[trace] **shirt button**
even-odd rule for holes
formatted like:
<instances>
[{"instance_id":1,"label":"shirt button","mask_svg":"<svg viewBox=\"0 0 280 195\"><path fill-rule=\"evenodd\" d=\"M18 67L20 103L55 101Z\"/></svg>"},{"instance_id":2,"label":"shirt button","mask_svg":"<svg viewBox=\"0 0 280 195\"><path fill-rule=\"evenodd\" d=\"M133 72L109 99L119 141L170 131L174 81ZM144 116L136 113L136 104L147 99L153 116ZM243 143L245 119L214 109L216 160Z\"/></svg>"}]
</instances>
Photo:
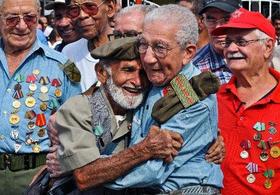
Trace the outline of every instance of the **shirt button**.
<instances>
[{"instance_id":1,"label":"shirt button","mask_svg":"<svg viewBox=\"0 0 280 195\"><path fill-rule=\"evenodd\" d=\"M7 115L7 111L3 111L3 114L6 115Z\"/></svg>"},{"instance_id":2,"label":"shirt button","mask_svg":"<svg viewBox=\"0 0 280 195\"><path fill-rule=\"evenodd\" d=\"M12 89L11 91L11 88L8 88L7 91L7 93L11 93Z\"/></svg>"},{"instance_id":3,"label":"shirt button","mask_svg":"<svg viewBox=\"0 0 280 195\"><path fill-rule=\"evenodd\" d=\"M240 117L240 121L243 121L244 119L244 117Z\"/></svg>"}]
</instances>

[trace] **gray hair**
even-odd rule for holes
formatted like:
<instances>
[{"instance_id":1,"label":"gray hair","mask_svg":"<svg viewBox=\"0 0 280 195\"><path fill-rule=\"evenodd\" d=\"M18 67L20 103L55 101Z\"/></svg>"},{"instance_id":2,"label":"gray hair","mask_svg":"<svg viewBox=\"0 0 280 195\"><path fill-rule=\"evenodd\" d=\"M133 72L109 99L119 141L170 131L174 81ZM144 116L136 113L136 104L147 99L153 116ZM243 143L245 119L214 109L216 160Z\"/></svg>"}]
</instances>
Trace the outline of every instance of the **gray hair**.
<instances>
[{"instance_id":1,"label":"gray hair","mask_svg":"<svg viewBox=\"0 0 280 195\"><path fill-rule=\"evenodd\" d=\"M196 44L198 40L198 26L197 21L193 13L188 9L184 7L178 5L172 4L168 4L170 5L164 5L147 13L144 20L144 25L151 22L156 21L162 21L166 24L179 26L178 27L178 29L175 35L175 39L182 49L186 48L187 44Z\"/></svg>"},{"instance_id":2,"label":"gray hair","mask_svg":"<svg viewBox=\"0 0 280 195\"><path fill-rule=\"evenodd\" d=\"M135 5L127 7L126 7L122 9L117 13L116 12L115 18L123 17L124 16L129 15L136 12L142 12L144 15L156 8L158 7L154 5L144 5L140 4L142 5Z\"/></svg>"},{"instance_id":3,"label":"gray hair","mask_svg":"<svg viewBox=\"0 0 280 195\"><path fill-rule=\"evenodd\" d=\"M40 5L40 0L36 0L36 3L39 9L40 9L41 3ZM1 10L2 8L3 3L7 0L0 0L0 6Z\"/></svg>"},{"instance_id":4,"label":"gray hair","mask_svg":"<svg viewBox=\"0 0 280 195\"><path fill-rule=\"evenodd\" d=\"M271 37L266 34L262 31L258 29L256 29L252 31L256 34L256 35L258 39L267 39L271 38L272 39Z\"/></svg>"}]
</instances>

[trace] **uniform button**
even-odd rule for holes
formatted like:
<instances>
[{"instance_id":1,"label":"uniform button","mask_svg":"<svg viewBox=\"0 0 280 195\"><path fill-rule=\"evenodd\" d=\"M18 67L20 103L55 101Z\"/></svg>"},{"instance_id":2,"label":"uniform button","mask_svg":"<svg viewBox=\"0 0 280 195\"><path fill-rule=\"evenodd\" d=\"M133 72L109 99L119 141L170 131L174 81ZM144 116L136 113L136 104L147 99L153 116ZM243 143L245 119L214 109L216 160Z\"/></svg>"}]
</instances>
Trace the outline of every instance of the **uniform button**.
<instances>
[{"instance_id":1,"label":"uniform button","mask_svg":"<svg viewBox=\"0 0 280 195\"><path fill-rule=\"evenodd\" d=\"M3 111L3 114L6 115L7 115L7 111Z\"/></svg>"},{"instance_id":2,"label":"uniform button","mask_svg":"<svg viewBox=\"0 0 280 195\"><path fill-rule=\"evenodd\" d=\"M11 88L8 88L7 91L7 93L11 93L12 89L11 91Z\"/></svg>"},{"instance_id":3,"label":"uniform button","mask_svg":"<svg viewBox=\"0 0 280 195\"><path fill-rule=\"evenodd\" d=\"M240 121L243 121L244 119L244 117L240 117Z\"/></svg>"}]
</instances>

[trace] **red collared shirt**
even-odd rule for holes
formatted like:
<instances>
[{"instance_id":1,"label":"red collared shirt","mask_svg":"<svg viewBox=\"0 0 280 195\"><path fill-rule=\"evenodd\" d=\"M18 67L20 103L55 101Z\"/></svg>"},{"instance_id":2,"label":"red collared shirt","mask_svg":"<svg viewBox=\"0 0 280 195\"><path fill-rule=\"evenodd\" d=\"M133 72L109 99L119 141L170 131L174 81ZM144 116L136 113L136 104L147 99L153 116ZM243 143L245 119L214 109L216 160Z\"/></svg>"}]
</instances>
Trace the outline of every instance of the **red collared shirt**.
<instances>
[{"instance_id":1,"label":"red collared shirt","mask_svg":"<svg viewBox=\"0 0 280 195\"><path fill-rule=\"evenodd\" d=\"M237 90L235 85L236 77L233 77L228 84L223 85L218 92L219 118L219 127L225 143L226 151L226 157L222 164L222 168L224 175L224 188L221 192L225 195L234 195L238 194L251 195L280 194L280 157L274 159L270 153L272 146L277 146L280 148L280 143L269 146L267 142L272 143L280 140L280 73L270 68L270 73L278 80L278 84L271 93L263 98L253 105L245 109L244 105L237 96ZM257 131L253 126L258 122L265 124L265 130L261 131ZM260 159L261 152L268 154L268 158L265 162ZM263 144L258 141L254 140L254 136L259 132ZM264 176L265 171L270 170L274 170L267 172L272 178L268 178ZM274 133L268 129L273 127L273 123L275 123L274 127L277 131ZM251 171L254 177L247 178ZM248 158L243 158L248 152ZM271 185L269 189L265 188L265 181L268 188ZM277 151L276 152L273 156L277 156ZM249 141L250 145L248 148L248 139ZM245 154L241 155L241 154L245 150ZM253 183L249 183L249 181L254 181ZM272 148L277 150L277 147Z\"/></svg>"}]
</instances>

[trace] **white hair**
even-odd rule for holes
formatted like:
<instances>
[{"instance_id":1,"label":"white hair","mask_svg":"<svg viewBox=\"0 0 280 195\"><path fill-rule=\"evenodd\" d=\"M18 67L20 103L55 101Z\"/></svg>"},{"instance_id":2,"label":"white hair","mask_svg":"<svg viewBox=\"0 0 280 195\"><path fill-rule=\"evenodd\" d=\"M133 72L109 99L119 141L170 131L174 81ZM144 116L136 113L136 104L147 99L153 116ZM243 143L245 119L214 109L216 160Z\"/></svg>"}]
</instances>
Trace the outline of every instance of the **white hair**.
<instances>
[{"instance_id":1,"label":"white hair","mask_svg":"<svg viewBox=\"0 0 280 195\"><path fill-rule=\"evenodd\" d=\"M138 4L140 5L135 5L127 7L126 7L122 9L118 12L116 13L115 18L124 17L124 16L132 14L136 12L140 12L144 15L149 12L158 7L154 6L155 5L146 5Z\"/></svg>"},{"instance_id":2,"label":"white hair","mask_svg":"<svg viewBox=\"0 0 280 195\"><path fill-rule=\"evenodd\" d=\"M174 25L178 26L178 29L175 35L176 40L182 49L186 48L187 44L196 44L198 40L198 26L196 18L192 12L188 9L184 7L178 5L172 4L168 4L170 5L164 5L147 13L144 20L144 25L151 22L156 21L161 21L168 25Z\"/></svg>"}]
</instances>

